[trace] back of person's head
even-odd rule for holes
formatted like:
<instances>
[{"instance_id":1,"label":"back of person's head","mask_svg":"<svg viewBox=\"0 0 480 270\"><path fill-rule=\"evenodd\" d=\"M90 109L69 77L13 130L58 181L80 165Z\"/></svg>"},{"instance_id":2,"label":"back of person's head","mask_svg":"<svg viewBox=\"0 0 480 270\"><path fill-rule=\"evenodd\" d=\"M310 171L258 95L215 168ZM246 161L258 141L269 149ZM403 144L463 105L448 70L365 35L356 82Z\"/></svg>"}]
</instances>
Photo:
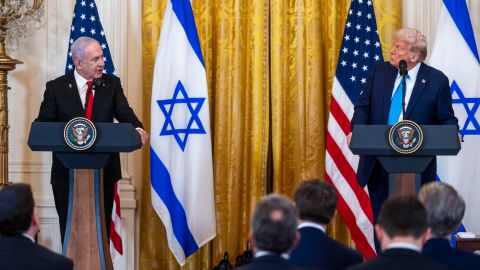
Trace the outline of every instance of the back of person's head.
<instances>
[{"instance_id":1,"label":"back of person's head","mask_svg":"<svg viewBox=\"0 0 480 270\"><path fill-rule=\"evenodd\" d=\"M452 186L444 183L436 182L432 182L422 187L418 196L426 209L428 225L431 229L434 237L445 237L456 231L461 222L465 212L465 203L463 199Z\"/></svg>"},{"instance_id":2,"label":"back of person's head","mask_svg":"<svg viewBox=\"0 0 480 270\"><path fill-rule=\"evenodd\" d=\"M294 197L295 205L299 212L300 219L304 221L309 221L324 224L329 224L334 217L338 199L334 188L326 182L318 180L308 180L301 182L296 191Z\"/></svg>"},{"instance_id":3,"label":"back of person's head","mask_svg":"<svg viewBox=\"0 0 480 270\"><path fill-rule=\"evenodd\" d=\"M21 234L27 231L31 225L34 208L34 203L32 191L30 185L18 183L5 186L1 192L0 190L0 234L8 236L17 235Z\"/></svg>"},{"instance_id":4,"label":"back of person's head","mask_svg":"<svg viewBox=\"0 0 480 270\"><path fill-rule=\"evenodd\" d=\"M293 246L297 238L297 224L298 214L291 201L285 196L277 194L271 194L264 197L257 205L253 214L252 227L253 242L256 249L278 253L283 253L289 251Z\"/></svg>"},{"instance_id":5,"label":"back of person's head","mask_svg":"<svg viewBox=\"0 0 480 270\"><path fill-rule=\"evenodd\" d=\"M421 238L425 233L427 229L427 216L426 211L422 203L414 196L400 196L387 200L381 208L378 219L378 224L391 239L398 236L407 237L412 237L415 239Z\"/></svg>"}]
</instances>

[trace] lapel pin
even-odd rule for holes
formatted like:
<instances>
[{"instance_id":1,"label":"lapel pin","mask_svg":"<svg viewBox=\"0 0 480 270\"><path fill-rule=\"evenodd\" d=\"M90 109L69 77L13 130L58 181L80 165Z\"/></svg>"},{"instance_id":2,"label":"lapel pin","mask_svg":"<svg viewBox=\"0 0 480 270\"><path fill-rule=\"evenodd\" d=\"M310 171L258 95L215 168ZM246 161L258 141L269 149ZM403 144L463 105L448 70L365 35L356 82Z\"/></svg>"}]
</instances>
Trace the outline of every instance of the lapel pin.
<instances>
[{"instance_id":1,"label":"lapel pin","mask_svg":"<svg viewBox=\"0 0 480 270\"><path fill-rule=\"evenodd\" d=\"M422 83L425 84L426 82L426 80L424 79L422 79Z\"/></svg>"},{"instance_id":2,"label":"lapel pin","mask_svg":"<svg viewBox=\"0 0 480 270\"><path fill-rule=\"evenodd\" d=\"M68 85L69 88L73 88L72 84L70 82Z\"/></svg>"}]
</instances>

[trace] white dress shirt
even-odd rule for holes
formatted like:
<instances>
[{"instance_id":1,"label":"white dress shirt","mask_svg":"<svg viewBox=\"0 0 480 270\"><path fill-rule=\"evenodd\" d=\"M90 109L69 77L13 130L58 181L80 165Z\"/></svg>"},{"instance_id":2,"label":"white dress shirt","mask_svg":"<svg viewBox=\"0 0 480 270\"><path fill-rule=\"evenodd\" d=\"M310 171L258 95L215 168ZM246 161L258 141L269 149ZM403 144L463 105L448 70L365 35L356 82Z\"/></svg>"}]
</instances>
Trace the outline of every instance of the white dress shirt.
<instances>
[{"instance_id":1,"label":"white dress shirt","mask_svg":"<svg viewBox=\"0 0 480 270\"><path fill-rule=\"evenodd\" d=\"M76 82L79 95L81 99L82 106L85 110L86 93L88 88L87 82L89 81L83 77L78 73L76 69L74 71L74 77ZM92 91L93 95L95 95L95 91Z\"/></svg>"},{"instance_id":2,"label":"white dress shirt","mask_svg":"<svg viewBox=\"0 0 480 270\"><path fill-rule=\"evenodd\" d=\"M417 63L413 68L408 71L408 73L409 79L406 79L406 83L405 104L405 110L407 110L408 106L413 90L417 77L419 69L421 65L421 63ZM401 82L402 76L398 73L395 81L394 86L392 93L392 98L397 88ZM403 118L403 112L401 112L399 118L399 120Z\"/></svg>"},{"instance_id":3,"label":"white dress shirt","mask_svg":"<svg viewBox=\"0 0 480 270\"><path fill-rule=\"evenodd\" d=\"M393 243L388 245L386 249L392 249L399 248L412 250L417 252L421 252L421 248L414 244L408 243L398 242L400 243Z\"/></svg>"},{"instance_id":4,"label":"white dress shirt","mask_svg":"<svg viewBox=\"0 0 480 270\"><path fill-rule=\"evenodd\" d=\"M298 225L298 229L304 228L305 227L309 227L318 229L325 233L326 233L326 228L323 226L316 223L311 222L307 221L305 221Z\"/></svg>"}]
</instances>

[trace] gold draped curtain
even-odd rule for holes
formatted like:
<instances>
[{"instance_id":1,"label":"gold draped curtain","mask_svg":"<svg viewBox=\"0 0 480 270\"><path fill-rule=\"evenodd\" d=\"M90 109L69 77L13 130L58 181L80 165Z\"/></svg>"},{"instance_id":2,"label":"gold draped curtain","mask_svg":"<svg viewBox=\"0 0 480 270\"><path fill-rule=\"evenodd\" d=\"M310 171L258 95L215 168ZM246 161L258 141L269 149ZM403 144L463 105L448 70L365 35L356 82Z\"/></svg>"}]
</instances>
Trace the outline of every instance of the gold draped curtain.
<instances>
[{"instance_id":1,"label":"gold draped curtain","mask_svg":"<svg viewBox=\"0 0 480 270\"><path fill-rule=\"evenodd\" d=\"M332 80L334 75L348 8L351 1L343 0L314 0L292 1L282 0L209 0L199 1L191 0L205 63L208 82L213 148L217 237L189 258L183 269L210 269L222 259L224 251L229 253L231 263L245 249L251 216L255 204L267 191L267 178L273 179L273 191L291 196L297 184L304 178L324 178L325 137ZM163 225L151 206L150 200L149 169L149 157L147 152L144 157L144 181L141 192L140 249L140 269L181 269L168 248ZM143 71L144 91L146 98L151 95L152 75L166 0L143 0ZM374 1L378 27L385 57L391 45L392 31L401 27L401 0ZM329 235L351 246L350 236L341 218L337 217L329 227ZM150 106L148 98L144 107L144 122L148 130L150 119Z\"/></svg>"}]
</instances>

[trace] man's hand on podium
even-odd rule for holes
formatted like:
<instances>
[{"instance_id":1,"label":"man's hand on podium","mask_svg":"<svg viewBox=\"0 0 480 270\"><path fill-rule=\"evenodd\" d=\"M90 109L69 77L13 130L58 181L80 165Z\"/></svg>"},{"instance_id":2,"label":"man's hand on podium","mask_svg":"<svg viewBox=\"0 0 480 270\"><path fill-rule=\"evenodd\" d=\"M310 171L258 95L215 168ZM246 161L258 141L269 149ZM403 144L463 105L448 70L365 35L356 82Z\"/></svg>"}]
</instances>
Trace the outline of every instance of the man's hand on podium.
<instances>
[{"instance_id":1,"label":"man's hand on podium","mask_svg":"<svg viewBox=\"0 0 480 270\"><path fill-rule=\"evenodd\" d=\"M351 131L347 136L347 145L349 146L351 141L352 135Z\"/></svg>"},{"instance_id":2,"label":"man's hand on podium","mask_svg":"<svg viewBox=\"0 0 480 270\"><path fill-rule=\"evenodd\" d=\"M141 137L142 145L143 147L148 140L149 138L149 136L148 132L147 132L141 128L136 128L136 129L140 135Z\"/></svg>"}]
</instances>

